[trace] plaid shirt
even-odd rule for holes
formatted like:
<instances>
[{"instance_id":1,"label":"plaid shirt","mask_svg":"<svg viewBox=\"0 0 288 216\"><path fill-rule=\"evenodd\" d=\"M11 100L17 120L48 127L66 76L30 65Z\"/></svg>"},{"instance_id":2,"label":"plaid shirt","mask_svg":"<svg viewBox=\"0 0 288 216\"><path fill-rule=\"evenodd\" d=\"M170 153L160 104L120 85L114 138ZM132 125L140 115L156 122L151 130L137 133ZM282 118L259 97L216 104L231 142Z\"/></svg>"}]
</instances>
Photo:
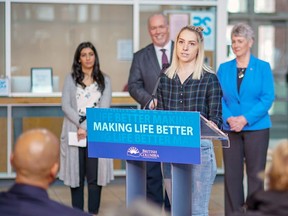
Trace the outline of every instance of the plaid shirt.
<instances>
[{"instance_id":1,"label":"plaid shirt","mask_svg":"<svg viewBox=\"0 0 288 216\"><path fill-rule=\"evenodd\" d=\"M222 126L222 103L221 105L222 92L220 84L216 75L216 74L205 72L204 73L200 80L193 80L191 76L187 78L182 85L179 78L177 74L173 79L168 78L165 74L162 74L160 80L157 91L157 109L160 110L183 111L196 111L200 112L203 116L209 120L213 121L221 130Z\"/></svg>"}]
</instances>

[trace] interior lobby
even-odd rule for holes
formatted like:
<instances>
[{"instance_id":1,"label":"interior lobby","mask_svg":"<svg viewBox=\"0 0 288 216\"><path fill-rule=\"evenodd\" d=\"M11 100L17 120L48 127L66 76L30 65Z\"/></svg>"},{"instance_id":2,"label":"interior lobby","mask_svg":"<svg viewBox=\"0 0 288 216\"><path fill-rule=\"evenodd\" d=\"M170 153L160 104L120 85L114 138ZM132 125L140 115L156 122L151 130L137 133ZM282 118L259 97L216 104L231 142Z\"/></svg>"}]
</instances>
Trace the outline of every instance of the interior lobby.
<instances>
[{"instance_id":1,"label":"interior lobby","mask_svg":"<svg viewBox=\"0 0 288 216\"><path fill-rule=\"evenodd\" d=\"M280 140L287 138L288 130L288 0L280 0L150 0L40 0L0 0L0 128L0 191L6 190L12 183L15 177L15 173L10 163L9 158L15 141L22 132L35 127L43 127L47 128L60 137L64 112L61 109L61 94L65 76L70 73L74 52L79 43L83 41L91 41L95 46L99 55L101 70L110 76L112 83L112 108L140 109L139 105L124 89L128 79L129 71L134 53L151 42L147 29L147 20L150 15L156 13L163 13L169 17L171 37L173 41L176 33L181 27L188 24L195 25L203 25L206 39L205 48L205 63L210 65L216 71L221 63L234 58L231 47L230 32L234 24L244 22L252 26L256 36L252 51L254 55L270 63L273 73L276 98L270 112L273 126L270 131L269 151L271 151ZM124 160L114 159L114 174L116 179L104 189L100 215L107 215L111 206L118 207L125 207L125 188L126 164ZM214 141L218 174L213 187L209 209L212 216L224 215L224 205L223 176L225 172L223 167L221 143ZM50 197L70 206L70 189L57 180L49 190ZM48 89L38 88L34 78L43 68L49 79Z\"/></svg>"}]
</instances>

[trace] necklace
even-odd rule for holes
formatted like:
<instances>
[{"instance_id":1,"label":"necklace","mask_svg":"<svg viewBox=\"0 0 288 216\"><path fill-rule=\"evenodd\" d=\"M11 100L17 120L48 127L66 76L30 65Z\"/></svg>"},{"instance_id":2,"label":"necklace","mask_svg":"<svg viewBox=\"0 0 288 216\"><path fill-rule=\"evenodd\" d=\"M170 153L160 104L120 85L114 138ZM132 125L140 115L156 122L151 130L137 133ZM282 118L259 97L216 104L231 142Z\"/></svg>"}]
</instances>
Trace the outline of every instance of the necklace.
<instances>
[{"instance_id":1,"label":"necklace","mask_svg":"<svg viewBox=\"0 0 288 216\"><path fill-rule=\"evenodd\" d=\"M241 79L244 77L246 68L237 68L238 72L238 78Z\"/></svg>"}]
</instances>

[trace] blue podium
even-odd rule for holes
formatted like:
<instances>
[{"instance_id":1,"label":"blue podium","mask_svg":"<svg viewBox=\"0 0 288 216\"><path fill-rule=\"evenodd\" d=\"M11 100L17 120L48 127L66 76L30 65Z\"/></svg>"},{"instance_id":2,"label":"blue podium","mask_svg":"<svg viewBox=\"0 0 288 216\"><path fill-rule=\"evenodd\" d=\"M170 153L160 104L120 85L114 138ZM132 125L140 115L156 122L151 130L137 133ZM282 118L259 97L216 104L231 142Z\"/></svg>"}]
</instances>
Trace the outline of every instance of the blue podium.
<instances>
[{"instance_id":1,"label":"blue podium","mask_svg":"<svg viewBox=\"0 0 288 216\"><path fill-rule=\"evenodd\" d=\"M200 142L201 138L206 139L217 139L222 141L224 147L230 147L228 136L212 124L197 112L181 112L149 110L117 109L103 109L87 108L87 115L88 145L88 156L90 157L119 159L126 160L126 205L129 206L135 199L146 197L146 161L163 162L167 162L172 163L172 206L171 211L173 216L190 216L192 211L191 207L192 197L191 190L186 189L192 187L191 172L191 164L201 164Z\"/></svg>"}]
</instances>

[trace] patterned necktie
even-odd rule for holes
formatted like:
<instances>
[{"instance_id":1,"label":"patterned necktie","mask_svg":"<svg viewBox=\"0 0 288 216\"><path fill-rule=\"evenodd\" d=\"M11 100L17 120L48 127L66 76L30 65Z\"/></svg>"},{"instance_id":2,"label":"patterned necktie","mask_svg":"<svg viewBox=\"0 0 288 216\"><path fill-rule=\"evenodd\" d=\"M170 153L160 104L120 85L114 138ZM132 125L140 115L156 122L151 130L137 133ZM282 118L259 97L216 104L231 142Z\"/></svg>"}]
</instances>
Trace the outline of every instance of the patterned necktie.
<instances>
[{"instance_id":1,"label":"patterned necktie","mask_svg":"<svg viewBox=\"0 0 288 216\"><path fill-rule=\"evenodd\" d=\"M167 68L168 63L169 64L167 56L165 52L166 52L166 49L161 49L162 53L162 69L165 68Z\"/></svg>"}]
</instances>

